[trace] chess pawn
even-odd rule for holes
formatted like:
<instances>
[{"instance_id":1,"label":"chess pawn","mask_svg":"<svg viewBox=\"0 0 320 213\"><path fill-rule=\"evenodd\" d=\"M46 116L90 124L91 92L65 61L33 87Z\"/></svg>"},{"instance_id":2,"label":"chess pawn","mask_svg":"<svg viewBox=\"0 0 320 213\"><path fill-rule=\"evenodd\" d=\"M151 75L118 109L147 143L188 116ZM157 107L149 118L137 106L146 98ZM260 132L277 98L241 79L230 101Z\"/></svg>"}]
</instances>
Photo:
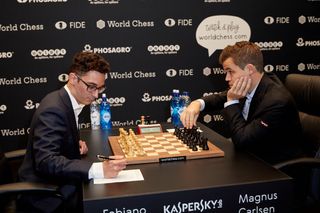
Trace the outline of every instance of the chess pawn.
<instances>
[{"instance_id":1,"label":"chess pawn","mask_svg":"<svg viewBox=\"0 0 320 213\"><path fill-rule=\"evenodd\" d=\"M145 116L142 115L141 118L141 125L144 125L145 123Z\"/></svg>"}]
</instances>

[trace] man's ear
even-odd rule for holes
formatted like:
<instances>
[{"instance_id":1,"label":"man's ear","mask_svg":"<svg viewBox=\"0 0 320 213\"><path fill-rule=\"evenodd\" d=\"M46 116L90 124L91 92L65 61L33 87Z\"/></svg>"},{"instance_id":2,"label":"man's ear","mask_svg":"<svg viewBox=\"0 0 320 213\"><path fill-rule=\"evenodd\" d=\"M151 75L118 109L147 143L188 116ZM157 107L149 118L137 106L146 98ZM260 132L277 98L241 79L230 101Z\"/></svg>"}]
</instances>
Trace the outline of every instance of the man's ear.
<instances>
[{"instance_id":1,"label":"man's ear","mask_svg":"<svg viewBox=\"0 0 320 213\"><path fill-rule=\"evenodd\" d=\"M249 74L250 75L251 75L255 72L257 71L255 66L252 64L247 64L245 68L245 72L246 70Z\"/></svg>"},{"instance_id":2,"label":"man's ear","mask_svg":"<svg viewBox=\"0 0 320 213\"><path fill-rule=\"evenodd\" d=\"M70 72L68 76L69 81L73 86L77 81L78 79L75 73L71 72Z\"/></svg>"}]
</instances>

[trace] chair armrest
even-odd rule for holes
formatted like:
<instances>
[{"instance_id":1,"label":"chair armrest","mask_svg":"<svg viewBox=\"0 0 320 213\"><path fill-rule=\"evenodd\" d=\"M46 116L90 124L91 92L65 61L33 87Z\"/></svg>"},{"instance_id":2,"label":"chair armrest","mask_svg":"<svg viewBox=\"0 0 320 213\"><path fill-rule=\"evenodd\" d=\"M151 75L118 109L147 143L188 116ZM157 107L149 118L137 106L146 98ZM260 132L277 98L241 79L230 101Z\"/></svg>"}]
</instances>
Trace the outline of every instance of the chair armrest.
<instances>
[{"instance_id":1,"label":"chair armrest","mask_svg":"<svg viewBox=\"0 0 320 213\"><path fill-rule=\"evenodd\" d=\"M295 167L301 167L301 166L309 168L320 168L320 159L316 158L305 157L303 158L299 158L283 162L273 165L274 168L278 169L282 170L280 169Z\"/></svg>"},{"instance_id":2,"label":"chair armrest","mask_svg":"<svg viewBox=\"0 0 320 213\"><path fill-rule=\"evenodd\" d=\"M15 182L17 183L12 183L4 184L0 185L0 195L9 194L13 194L32 193L47 193L56 195L60 197L62 195L60 195L58 190L58 186L54 185L38 183L28 182Z\"/></svg>"}]
</instances>

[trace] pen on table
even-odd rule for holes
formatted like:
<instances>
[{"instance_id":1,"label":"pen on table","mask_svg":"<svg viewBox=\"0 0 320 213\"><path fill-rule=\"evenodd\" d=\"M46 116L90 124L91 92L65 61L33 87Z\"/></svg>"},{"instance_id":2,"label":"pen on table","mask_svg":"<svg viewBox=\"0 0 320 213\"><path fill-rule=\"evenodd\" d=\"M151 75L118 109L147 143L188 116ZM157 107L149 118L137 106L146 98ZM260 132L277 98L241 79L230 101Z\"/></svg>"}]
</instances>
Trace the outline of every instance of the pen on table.
<instances>
[{"instance_id":1,"label":"pen on table","mask_svg":"<svg viewBox=\"0 0 320 213\"><path fill-rule=\"evenodd\" d=\"M96 155L99 160L113 160L113 159L107 156L101 155L97 154L99 155Z\"/></svg>"}]
</instances>

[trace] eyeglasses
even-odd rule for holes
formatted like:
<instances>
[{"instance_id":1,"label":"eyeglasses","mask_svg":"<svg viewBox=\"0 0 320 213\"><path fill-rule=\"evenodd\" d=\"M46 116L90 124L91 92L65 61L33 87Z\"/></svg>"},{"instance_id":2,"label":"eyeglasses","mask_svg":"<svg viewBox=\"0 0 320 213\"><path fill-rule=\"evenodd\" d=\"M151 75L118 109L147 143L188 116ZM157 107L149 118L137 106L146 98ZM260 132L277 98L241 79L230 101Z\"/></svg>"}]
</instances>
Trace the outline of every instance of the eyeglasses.
<instances>
[{"instance_id":1,"label":"eyeglasses","mask_svg":"<svg viewBox=\"0 0 320 213\"><path fill-rule=\"evenodd\" d=\"M105 85L101 86L102 87L97 87L97 86L93 84L89 84L83 80L82 80L80 76L76 75L79 80L84 83L87 87L87 91L93 93L91 92L96 92L94 91L98 90L98 93L102 93L105 89Z\"/></svg>"}]
</instances>

